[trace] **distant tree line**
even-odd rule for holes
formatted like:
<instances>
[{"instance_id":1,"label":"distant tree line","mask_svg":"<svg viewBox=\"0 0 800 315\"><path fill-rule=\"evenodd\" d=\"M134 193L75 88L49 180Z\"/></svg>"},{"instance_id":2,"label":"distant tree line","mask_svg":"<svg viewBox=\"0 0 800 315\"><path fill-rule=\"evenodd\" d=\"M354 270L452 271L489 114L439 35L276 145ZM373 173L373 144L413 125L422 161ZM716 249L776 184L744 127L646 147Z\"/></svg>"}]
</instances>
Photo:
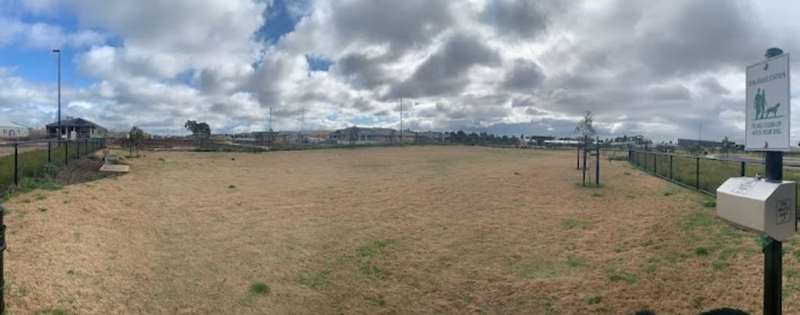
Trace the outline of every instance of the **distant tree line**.
<instances>
[{"instance_id":1,"label":"distant tree line","mask_svg":"<svg viewBox=\"0 0 800 315\"><path fill-rule=\"evenodd\" d=\"M452 143L470 145L516 145L520 143L520 138L513 136L499 136L485 132L477 133L473 132L469 133L460 130L456 132L446 132L451 140Z\"/></svg>"}]
</instances>

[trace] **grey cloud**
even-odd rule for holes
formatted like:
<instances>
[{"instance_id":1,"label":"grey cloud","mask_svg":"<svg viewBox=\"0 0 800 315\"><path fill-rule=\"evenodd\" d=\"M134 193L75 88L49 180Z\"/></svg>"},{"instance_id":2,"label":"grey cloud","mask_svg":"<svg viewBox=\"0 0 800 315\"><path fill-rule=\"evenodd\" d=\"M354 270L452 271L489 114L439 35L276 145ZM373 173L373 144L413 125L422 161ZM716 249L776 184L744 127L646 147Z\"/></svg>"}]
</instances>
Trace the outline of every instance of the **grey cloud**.
<instances>
[{"instance_id":1,"label":"grey cloud","mask_svg":"<svg viewBox=\"0 0 800 315\"><path fill-rule=\"evenodd\" d=\"M447 1L409 0L398 1L392 0L358 0L354 1L335 1L333 10L334 14L332 25L340 38L351 41L356 40L362 40L373 43L386 44L390 45L390 51L398 52L429 44L432 38L447 28L452 24L452 17L450 8Z\"/></svg>"},{"instance_id":2,"label":"grey cloud","mask_svg":"<svg viewBox=\"0 0 800 315\"><path fill-rule=\"evenodd\" d=\"M333 72L347 81L357 88L372 89L387 82L387 79L384 73L379 59L369 57L363 54L354 53L346 56L338 60L333 67Z\"/></svg>"},{"instance_id":3,"label":"grey cloud","mask_svg":"<svg viewBox=\"0 0 800 315\"><path fill-rule=\"evenodd\" d=\"M713 94L723 95L727 95L731 93L730 90L722 86L715 78L711 77L707 77L699 82L699 85L709 92Z\"/></svg>"},{"instance_id":4,"label":"grey cloud","mask_svg":"<svg viewBox=\"0 0 800 315\"><path fill-rule=\"evenodd\" d=\"M544 32L547 26L548 20L541 7L540 2L528 0L494 0L488 2L480 17L482 21L494 27L499 35L510 34L524 38L533 38Z\"/></svg>"},{"instance_id":5,"label":"grey cloud","mask_svg":"<svg viewBox=\"0 0 800 315\"><path fill-rule=\"evenodd\" d=\"M546 78L538 64L532 61L523 59L514 59L512 70L507 73L502 86L513 91L524 92L531 92L532 89L539 87Z\"/></svg>"},{"instance_id":6,"label":"grey cloud","mask_svg":"<svg viewBox=\"0 0 800 315\"><path fill-rule=\"evenodd\" d=\"M469 82L465 75L470 68L477 65L495 66L499 64L500 58L497 52L479 41L474 37L469 37L463 33L450 38L441 49L432 55L416 69L411 78L394 87L388 98L433 96L459 93Z\"/></svg>"},{"instance_id":7,"label":"grey cloud","mask_svg":"<svg viewBox=\"0 0 800 315\"><path fill-rule=\"evenodd\" d=\"M689 100L691 97L690 92L685 86L678 84L673 85L663 86L655 86L650 88L648 92L651 99L662 100Z\"/></svg>"}]
</instances>

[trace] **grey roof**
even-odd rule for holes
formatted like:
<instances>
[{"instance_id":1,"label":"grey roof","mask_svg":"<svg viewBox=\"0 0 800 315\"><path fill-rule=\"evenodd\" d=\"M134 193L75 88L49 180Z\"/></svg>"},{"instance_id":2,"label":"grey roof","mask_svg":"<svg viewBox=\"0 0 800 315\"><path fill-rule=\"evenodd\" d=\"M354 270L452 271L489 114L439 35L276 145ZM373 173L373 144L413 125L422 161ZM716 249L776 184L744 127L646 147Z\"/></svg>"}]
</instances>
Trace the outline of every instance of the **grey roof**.
<instances>
[{"instance_id":1,"label":"grey roof","mask_svg":"<svg viewBox=\"0 0 800 315\"><path fill-rule=\"evenodd\" d=\"M69 118L71 119L61 120L61 127L83 127L104 128L86 119L81 118ZM59 126L58 122L54 122L46 125L49 128L56 128Z\"/></svg>"}]
</instances>

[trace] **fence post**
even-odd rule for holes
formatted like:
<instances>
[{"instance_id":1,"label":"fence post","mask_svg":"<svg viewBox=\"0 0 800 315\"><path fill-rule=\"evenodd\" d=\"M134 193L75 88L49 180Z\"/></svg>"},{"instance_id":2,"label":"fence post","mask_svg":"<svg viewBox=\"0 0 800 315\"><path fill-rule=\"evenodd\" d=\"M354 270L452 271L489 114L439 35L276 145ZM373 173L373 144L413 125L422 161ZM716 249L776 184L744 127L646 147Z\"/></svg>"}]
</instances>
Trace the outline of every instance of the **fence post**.
<instances>
[{"instance_id":1,"label":"fence post","mask_svg":"<svg viewBox=\"0 0 800 315\"><path fill-rule=\"evenodd\" d=\"M699 190L700 190L700 183L699 185L700 179L699 175L700 171L700 159L698 156L696 159L696 189Z\"/></svg>"},{"instance_id":2,"label":"fence post","mask_svg":"<svg viewBox=\"0 0 800 315\"><path fill-rule=\"evenodd\" d=\"M18 155L18 143L14 143L14 184L15 186L19 186L19 180Z\"/></svg>"},{"instance_id":3,"label":"fence post","mask_svg":"<svg viewBox=\"0 0 800 315\"><path fill-rule=\"evenodd\" d=\"M81 155L81 151L80 149L81 145L81 141L80 140L76 140L76 159L80 159Z\"/></svg>"},{"instance_id":4,"label":"fence post","mask_svg":"<svg viewBox=\"0 0 800 315\"><path fill-rule=\"evenodd\" d=\"M673 155L670 154L669 157L669 178L672 179L673 179Z\"/></svg>"},{"instance_id":5,"label":"fence post","mask_svg":"<svg viewBox=\"0 0 800 315\"><path fill-rule=\"evenodd\" d=\"M580 169L580 145L577 145L576 147L577 151L576 168L576 169Z\"/></svg>"},{"instance_id":6,"label":"fence post","mask_svg":"<svg viewBox=\"0 0 800 315\"><path fill-rule=\"evenodd\" d=\"M47 158L48 164L52 163L51 151L52 151L51 147L51 142L52 141L48 140L48 147Z\"/></svg>"},{"instance_id":7,"label":"fence post","mask_svg":"<svg viewBox=\"0 0 800 315\"><path fill-rule=\"evenodd\" d=\"M598 186L599 188L600 182L600 178L599 180L600 172L600 151L599 136L597 140L596 151L596 186Z\"/></svg>"},{"instance_id":8,"label":"fence post","mask_svg":"<svg viewBox=\"0 0 800 315\"><path fill-rule=\"evenodd\" d=\"M6 228L3 217L6 211L0 202L0 314L6 314L5 309L4 289L5 285L4 276L4 259L3 255L6 248L6 242L5 238L6 232Z\"/></svg>"},{"instance_id":9,"label":"fence post","mask_svg":"<svg viewBox=\"0 0 800 315\"><path fill-rule=\"evenodd\" d=\"M658 176L657 169L657 160L658 156L655 152L654 154L654 160L653 164L654 168L654 175Z\"/></svg>"},{"instance_id":10,"label":"fence post","mask_svg":"<svg viewBox=\"0 0 800 315\"><path fill-rule=\"evenodd\" d=\"M742 177L746 176L746 163L745 161L741 161L740 164L740 176Z\"/></svg>"},{"instance_id":11,"label":"fence post","mask_svg":"<svg viewBox=\"0 0 800 315\"><path fill-rule=\"evenodd\" d=\"M65 166L68 165L69 157L69 140L65 140L67 141L64 141L64 146L65 150L64 159Z\"/></svg>"},{"instance_id":12,"label":"fence post","mask_svg":"<svg viewBox=\"0 0 800 315\"><path fill-rule=\"evenodd\" d=\"M587 147L585 143L584 146L583 154L583 158L582 181L582 185L584 186L586 185L586 181L587 161Z\"/></svg>"}]
</instances>

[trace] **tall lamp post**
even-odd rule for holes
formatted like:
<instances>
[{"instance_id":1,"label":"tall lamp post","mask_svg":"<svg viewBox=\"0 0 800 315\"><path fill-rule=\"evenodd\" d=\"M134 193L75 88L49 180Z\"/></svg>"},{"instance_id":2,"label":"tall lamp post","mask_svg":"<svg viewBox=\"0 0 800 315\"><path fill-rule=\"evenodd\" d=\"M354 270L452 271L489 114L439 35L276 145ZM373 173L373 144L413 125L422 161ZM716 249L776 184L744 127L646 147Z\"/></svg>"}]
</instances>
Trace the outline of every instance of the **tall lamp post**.
<instances>
[{"instance_id":1,"label":"tall lamp post","mask_svg":"<svg viewBox=\"0 0 800 315\"><path fill-rule=\"evenodd\" d=\"M53 49L52 52L57 54L58 66L58 111L57 115L58 127L58 138L61 139L62 126L61 123L61 49Z\"/></svg>"}]
</instances>

